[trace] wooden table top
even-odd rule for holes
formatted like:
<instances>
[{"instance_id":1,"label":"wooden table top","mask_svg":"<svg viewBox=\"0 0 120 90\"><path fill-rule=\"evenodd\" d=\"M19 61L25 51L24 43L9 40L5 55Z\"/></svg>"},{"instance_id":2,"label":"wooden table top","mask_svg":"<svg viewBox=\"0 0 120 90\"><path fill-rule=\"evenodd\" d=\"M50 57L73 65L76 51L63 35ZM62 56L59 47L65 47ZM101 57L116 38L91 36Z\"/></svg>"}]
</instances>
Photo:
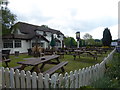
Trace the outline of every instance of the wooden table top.
<instances>
[{"instance_id":1,"label":"wooden table top","mask_svg":"<svg viewBox=\"0 0 120 90\"><path fill-rule=\"evenodd\" d=\"M27 61L16 62L19 64L28 65L34 66L39 64L42 63L49 61L53 59L59 58L60 55L48 55L50 56L45 56L38 58L25 58L23 59Z\"/></svg>"}]
</instances>

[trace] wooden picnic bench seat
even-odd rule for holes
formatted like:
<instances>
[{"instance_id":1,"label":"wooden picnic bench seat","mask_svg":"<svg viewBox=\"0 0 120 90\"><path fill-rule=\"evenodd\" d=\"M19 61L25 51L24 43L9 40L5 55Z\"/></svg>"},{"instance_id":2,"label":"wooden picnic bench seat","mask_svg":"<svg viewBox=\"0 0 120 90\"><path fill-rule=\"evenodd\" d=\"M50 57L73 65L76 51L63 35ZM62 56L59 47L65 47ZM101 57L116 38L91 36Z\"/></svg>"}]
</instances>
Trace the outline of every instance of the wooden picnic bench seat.
<instances>
[{"instance_id":1,"label":"wooden picnic bench seat","mask_svg":"<svg viewBox=\"0 0 120 90\"><path fill-rule=\"evenodd\" d=\"M62 67L68 64L68 61L64 62L62 62L56 65L48 70L44 72L43 71L43 75L45 75L47 73L51 75L53 73L57 70L61 68L61 69L64 73L64 68Z\"/></svg>"},{"instance_id":2,"label":"wooden picnic bench seat","mask_svg":"<svg viewBox=\"0 0 120 90\"><path fill-rule=\"evenodd\" d=\"M20 66L11 67L14 69L20 69L22 65L18 65Z\"/></svg>"}]
</instances>

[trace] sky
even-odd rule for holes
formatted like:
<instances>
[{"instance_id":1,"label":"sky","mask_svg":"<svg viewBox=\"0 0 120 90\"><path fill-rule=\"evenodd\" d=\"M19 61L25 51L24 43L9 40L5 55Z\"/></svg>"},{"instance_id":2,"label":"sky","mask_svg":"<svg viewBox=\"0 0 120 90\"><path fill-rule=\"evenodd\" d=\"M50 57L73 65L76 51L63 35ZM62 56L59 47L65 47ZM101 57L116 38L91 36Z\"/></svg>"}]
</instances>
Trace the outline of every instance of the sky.
<instances>
[{"instance_id":1,"label":"sky","mask_svg":"<svg viewBox=\"0 0 120 90\"><path fill-rule=\"evenodd\" d=\"M76 34L74 34L78 31L80 32L80 36L83 40L83 36L87 33L88 33L93 36L93 39L102 39L103 35L103 31L107 26L110 30L112 37L113 41L114 39L118 39L118 3L120 0L8 0L9 2L8 7L11 11L13 13L17 16L17 21L25 22L28 23L36 25L46 25L51 28L58 30L59 30L66 36L72 37L76 38Z\"/></svg>"}]
</instances>

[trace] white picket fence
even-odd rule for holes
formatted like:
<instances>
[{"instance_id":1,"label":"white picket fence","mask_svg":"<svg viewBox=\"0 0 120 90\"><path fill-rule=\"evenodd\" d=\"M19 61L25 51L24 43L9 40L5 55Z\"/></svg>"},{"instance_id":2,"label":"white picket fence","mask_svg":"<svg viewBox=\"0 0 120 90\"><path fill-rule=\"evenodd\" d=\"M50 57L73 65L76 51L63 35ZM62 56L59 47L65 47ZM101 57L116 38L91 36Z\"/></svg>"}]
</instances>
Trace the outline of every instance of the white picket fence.
<instances>
[{"instance_id":1,"label":"white picket fence","mask_svg":"<svg viewBox=\"0 0 120 90\"><path fill-rule=\"evenodd\" d=\"M26 71L26 73L24 70L20 71L18 69L14 71L14 69L10 68L12 69L1 67L0 70L0 76L1 88L80 88L81 86L85 86L89 85L100 78L102 78L104 76L105 68L105 63L106 63L110 60L112 60L113 54L114 54L116 50L115 49L105 58L104 59L102 62L92 66L77 70L73 71L75 72L71 71L68 75L67 71L63 76L63 74L59 74L59 76L57 73L53 74L50 78L49 74L47 74L43 76L44 75L42 73L39 73L38 76L36 72L31 73L30 71Z\"/></svg>"}]
</instances>

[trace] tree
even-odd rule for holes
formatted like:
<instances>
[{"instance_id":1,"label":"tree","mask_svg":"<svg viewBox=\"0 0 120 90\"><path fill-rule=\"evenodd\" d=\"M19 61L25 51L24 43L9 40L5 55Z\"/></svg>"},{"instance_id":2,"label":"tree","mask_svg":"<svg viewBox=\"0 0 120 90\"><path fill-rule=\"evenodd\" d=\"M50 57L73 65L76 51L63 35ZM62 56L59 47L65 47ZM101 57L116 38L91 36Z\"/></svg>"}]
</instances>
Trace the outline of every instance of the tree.
<instances>
[{"instance_id":1,"label":"tree","mask_svg":"<svg viewBox=\"0 0 120 90\"><path fill-rule=\"evenodd\" d=\"M66 47L74 47L78 44L77 43L73 37L66 37L64 40Z\"/></svg>"},{"instance_id":2,"label":"tree","mask_svg":"<svg viewBox=\"0 0 120 90\"><path fill-rule=\"evenodd\" d=\"M16 20L16 15L11 13L11 11L7 8L8 2L8 1L3 2L5 1L1 1L0 3L2 16L2 20L0 20L0 22L2 25L2 33L3 35L6 34L10 33L12 31L10 29L13 24L14 26L14 24Z\"/></svg>"},{"instance_id":3,"label":"tree","mask_svg":"<svg viewBox=\"0 0 120 90\"><path fill-rule=\"evenodd\" d=\"M92 39L92 35L91 35L87 33L83 36L84 41L85 40Z\"/></svg>"},{"instance_id":4,"label":"tree","mask_svg":"<svg viewBox=\"0 0 120 90\"><path fill-rule=\"evenodd\" d=\"M55 40L53 34L51 36L51 40L50 44L53 48L54 47L56 43L55 44Z\"/></svg>"},{"instance_id":5,"label":"tree","mask_svg":"<svg viewBox=\"0 0 120 90\"><path fill-rule=\"evenodd\" d=\"M94 39L95 43L95 46L102 46L102 40L96 39Z\"/></svg>"},{"instance_id":6,"label":"tree","mask_svg":"<svg viewBox=\"0 0 120 90\"><path fill-rule=\"evenodd\" d=\"M103 35L102 42L104 46L110 46L110 45L112 41L112 37L109 29L107 28L105 28L104 32L103 30Z\"/></svg>"},{"instance_id":7,"label":"tree","mask_svg":"<svg viewBox=\"0 0 120 90\"><path fill-rule=\"evenodd\" d=\"M94 39L91 37L93 36L87 33L83 36L83 40L84 39L86 44L89 45L94 45L95 43Z\"/></svg>"}]
</instances>

